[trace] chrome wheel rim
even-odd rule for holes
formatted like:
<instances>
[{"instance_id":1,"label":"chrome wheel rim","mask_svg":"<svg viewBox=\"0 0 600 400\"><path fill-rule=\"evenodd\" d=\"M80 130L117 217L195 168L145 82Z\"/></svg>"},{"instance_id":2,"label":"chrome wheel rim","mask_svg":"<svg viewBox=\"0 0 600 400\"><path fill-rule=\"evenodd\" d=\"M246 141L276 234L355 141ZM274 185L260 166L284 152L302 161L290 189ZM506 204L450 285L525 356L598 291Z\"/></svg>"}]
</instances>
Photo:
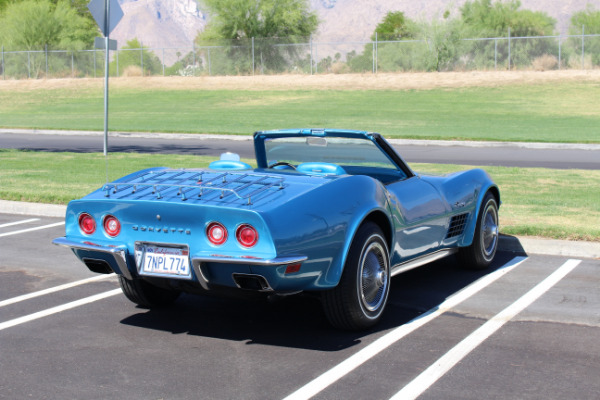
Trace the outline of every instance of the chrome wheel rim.
<instances>
[{"instance_id":1,"label":"chrome wheel rim","mask_svg":"<svg viewBox=\"0 0 600 400\"><path fill-rule=\"evenodd\" d=\"M498 240L498 218L496 208L493 202L488 204L482 217L482 224L481 231L484 255L487 259L491 258L495 253Z\"/></svg>"},{"instance_id":2,"label":"chrome wheel rim","mask_svg":"<svg viewBox=\"0 0 600 400\"><path fill-rule=\"evenodd\" d=\"M378 311L384 303L387 297L387 293L389 284L389 276L387 259L387 255L383 246L377 242L372 242L365 250L361 262L359 289L362 303L365 309L371 312Z\"/></svg>"}]
</instances>

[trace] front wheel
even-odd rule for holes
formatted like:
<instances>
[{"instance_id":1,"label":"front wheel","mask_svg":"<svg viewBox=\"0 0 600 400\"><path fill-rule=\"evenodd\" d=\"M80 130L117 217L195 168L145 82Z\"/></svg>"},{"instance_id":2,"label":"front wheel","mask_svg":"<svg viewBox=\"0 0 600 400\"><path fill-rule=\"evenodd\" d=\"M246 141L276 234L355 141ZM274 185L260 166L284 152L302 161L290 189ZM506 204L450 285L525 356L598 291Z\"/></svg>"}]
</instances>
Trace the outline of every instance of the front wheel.
<instances>
[{"instance_id":1,"label":"front wheel","mask_svg":"<svg viewBox=\"0 0 600 400\"><path fill-rule=\"evenodd\" d=\"M170 305L179 297L180 293L179 291L164 289L153 285L143 280L139 279L130 280L119 274L119 283L124 294L130 301L144 308L153 308Z\"/></svg>"},{"instance_id":2,"label":"front wheel","mask_svg":"<svg viewBox=\"0 0 600 400\"><path fill-rule=\"evenodd\" d=\"M360 227L351 245L341 279L338 286L323 293L322 299L325 313L330 323L337 328L349 330L361 330L375 325L380 319L386 306L390 287L390 266L388 246L381 230L377 225L371 222L367 222Z\"/></svg>"},{"instance_id":3,"label":"front wheel","mask_svg":"<svg viewBox=\"0 0 600 400\"><path fill-rule=\"evenodd\" d=\"M458 257L461 262L466 268L475 269L485 269L491 264L497 250L499 237L498 224L498 207L496 199L489 191L484 198L479 213L473 240L471 246L459 249Z\"/></svg>"}]
</instances>

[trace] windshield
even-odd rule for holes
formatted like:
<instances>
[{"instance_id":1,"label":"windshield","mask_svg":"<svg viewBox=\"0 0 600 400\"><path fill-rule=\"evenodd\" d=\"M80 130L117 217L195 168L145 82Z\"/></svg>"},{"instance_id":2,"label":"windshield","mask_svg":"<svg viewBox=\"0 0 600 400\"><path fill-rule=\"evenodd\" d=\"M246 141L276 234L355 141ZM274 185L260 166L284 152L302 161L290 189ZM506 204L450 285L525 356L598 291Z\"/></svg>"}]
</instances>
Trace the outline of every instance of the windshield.
<instances>
[{"instance_id":1,"label":"windshield","mask_svg":"<svg viewBox=\"0 0 600 400\"><path fill-rule=\"evenodd\" d=\"M319 137L286 137L280 138L267 139L264 143L268 164L279 162L286 162L295 165L308 162L323 162L337 164L343 166L356 166L371 167L398 170L397 166L370 140L350 138L329 137L325 138Z\"/></svg>"}]
</instances>

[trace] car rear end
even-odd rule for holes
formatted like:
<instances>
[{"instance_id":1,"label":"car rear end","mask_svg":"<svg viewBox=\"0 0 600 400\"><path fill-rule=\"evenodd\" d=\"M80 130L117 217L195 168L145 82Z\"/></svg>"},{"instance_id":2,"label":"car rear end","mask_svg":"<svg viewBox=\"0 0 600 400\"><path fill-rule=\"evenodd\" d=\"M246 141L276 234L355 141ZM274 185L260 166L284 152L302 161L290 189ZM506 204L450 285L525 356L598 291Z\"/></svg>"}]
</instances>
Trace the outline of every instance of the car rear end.
<instances>
[{"instance_id":1,"label":"car rear end","mask_svg":"<svg viewBox=\"0 0 600 400\"><path fill-rule=\"evenodd\" d=\"M82 199L70 202L66 216L66 237L55 239L54 243L71 248L75 254L91 271L99 273L116 273L130 280L144 279L186 291L211 290L228 287L270 292L285 292L297 290L297 280L285 278L293 275L307 258L304 254L278 254L275 244L263 215L283 203L324 183L319 180L294 177L285 179L275 174L255 173L222 173L213 171L177 170L157 170L131 176L107 185Z\"/></svg>"}]
</instances>

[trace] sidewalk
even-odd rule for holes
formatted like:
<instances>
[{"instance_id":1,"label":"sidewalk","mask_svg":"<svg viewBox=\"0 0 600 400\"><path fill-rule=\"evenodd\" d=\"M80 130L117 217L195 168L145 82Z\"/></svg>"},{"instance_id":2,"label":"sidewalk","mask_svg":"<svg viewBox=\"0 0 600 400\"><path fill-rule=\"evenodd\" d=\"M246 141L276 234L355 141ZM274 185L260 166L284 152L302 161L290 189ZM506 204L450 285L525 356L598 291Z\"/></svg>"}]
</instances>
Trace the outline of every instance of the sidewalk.
<instances>
[{"instance_id":1,"label":"sidewalk","mask_svg":"<svg viewBox=\"0 0 600 400\"><path fill-rule=\"evenodd\" d=\"M526 237L518 237L502 235L500 237L499 250L517 253L536 254L581 258L600 258L600 243L596 242L589 242L567 241ZM65 218L66 206L58 205L0 200L0 213L49 217Z\"/></svg>"}]
</instances>

